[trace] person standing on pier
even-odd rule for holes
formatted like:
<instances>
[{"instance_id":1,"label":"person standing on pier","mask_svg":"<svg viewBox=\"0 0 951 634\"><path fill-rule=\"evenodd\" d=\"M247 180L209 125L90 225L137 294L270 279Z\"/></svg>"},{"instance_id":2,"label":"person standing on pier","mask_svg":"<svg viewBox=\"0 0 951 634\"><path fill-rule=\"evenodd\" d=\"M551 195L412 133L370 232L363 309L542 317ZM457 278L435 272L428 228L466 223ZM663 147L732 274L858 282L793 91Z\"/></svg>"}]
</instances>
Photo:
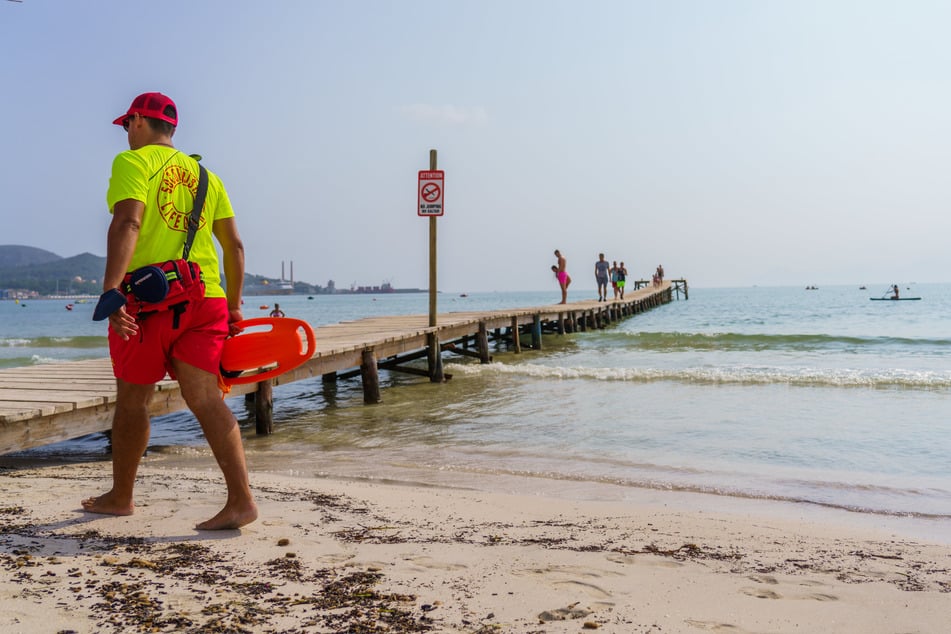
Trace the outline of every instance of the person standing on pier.
<instances>
[{"instance_id":1,"label":"person standing on pier","mask_svg":"<svg viewBox=\"0 0 951 634\"><path fill-rule=\"evenodd\" d=\"M561 288L562 298L561 304L567 304L567 290L571 280L566 269L566 259L557 249L553 252L557 259L557 265L552 267Z\"/></svg>"},{"instance_id":2,"label":"person standing on pier","mask_svg":"<svg viewBox=\"0 0 951 634\"><path fill-rule=\"evenodd\" d=\"M624 298L624 292L626 284L627 270L625 266L623 260L617 270L617 286L621 300L625 299Z\"/></svg>"},{"instance_id":3,"label":"person standing on pier","mask_svg":"<svg viewBox=\"0 0 951 634\"><path fill-rule=\"evenodd\" d=\"M610 270L610 276L614 295L614 299L617 300L619 291L617 283L618 279L618 270L617 261L613 261Z\"/></svg>"},{"instance_id":4,"label":"person standing on pier","mask_svg":"<svg viewBox=\"0 0 951 634\"><path fill-rule=\"evenodd\" d=\"M599 296L599 301L607 301L607 286L609 275L610 264L606 261L603 253L599 253L599 259L595 264L595 273Z\"/></svg>"},{"instance_id":5,"label":"person standing on pier","mask_svg":"<svg viewBox=\"0 0 951 634\"><path fill-rule=\"evenodd\" d=\"M149 405L157 383L168 373L178 380L182 397L199 422L228 486L226 504L215 516L195 526L200 530L236 529L256 520L258 512L251 491L240 431L236 418L223 400L217 383L224 338L239 331L233 324L243 319L240 307L244 272L244 250L228 195L217 174L200 175L198 160L175 149L171 141L178 124L177 109L172 99L160 93L145 93L135 98L127 111L112 122L125 128L129 149L115 156L106 199L112 218L107 237L106 269L96 319L109 318L108 339L117 388L112 430L112 488L107 493L81 501L87 512L125 516L134 513L133 489L140 461L147 448L150 431ZM131 271L154 271L155 262L161 279L162 266L174 265L177 281L187 276L190 284L186 302L161 304L169 290L146 298L131 294ZM208 186L197 224L191 216L200 181ZM227 283L227 293L221 286L215 239L221 246ZM195 228L191 247L186 246L190 221Z\"/></svg>"}]
</instances>

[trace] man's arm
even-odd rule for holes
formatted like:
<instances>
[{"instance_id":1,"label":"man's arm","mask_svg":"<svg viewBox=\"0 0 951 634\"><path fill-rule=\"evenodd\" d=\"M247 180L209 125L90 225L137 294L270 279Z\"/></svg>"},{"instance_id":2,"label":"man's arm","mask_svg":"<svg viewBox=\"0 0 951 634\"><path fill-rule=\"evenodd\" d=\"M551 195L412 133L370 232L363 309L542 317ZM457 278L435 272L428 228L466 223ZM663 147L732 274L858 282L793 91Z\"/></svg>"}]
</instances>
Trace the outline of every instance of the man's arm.
<instances>
[{"instance_id":1,"label":"man's arm","mask_svg":"<svg viewBox=\"0 0 951 634\"><path fill-rule=\"evenodd\" d=\"M106 267L103 282L103 291L118 288L127 272L134 253L144 212L144 202L132 199L126 199L116 203L113 210L113 217L108 230L107 239L107 246Z\"/></svg>"},{"instance_id":2,"label":"man's arm","mask_svg":"<svg viewBox=\"0 0 951 634\"><path fill-rule=\"evenodd\" d=\"M127 271L135 250L144 212L144 202L132 199L126 199L116 203L113 209L113 217L108 230L106 264L103 282L103 292L119 287ZM115 332L125 339L136 333L138 328L133 318L127 314L123 306L109 316L110 324Z\"/></svg>"},{"instance_id":3,"label":"man's arm","mask_svg":"<svg viewBox=\"0 0 951 634\"><path fill-rule=\"evenodd\" d=\"M226 291L229 313L229 324L242 320L241 305L244 275L244 246L237 229L237 225L234 217L216 220L213 225L213 232L222 248L224 272L226 279Z\"/></svg>"}]
</instances>

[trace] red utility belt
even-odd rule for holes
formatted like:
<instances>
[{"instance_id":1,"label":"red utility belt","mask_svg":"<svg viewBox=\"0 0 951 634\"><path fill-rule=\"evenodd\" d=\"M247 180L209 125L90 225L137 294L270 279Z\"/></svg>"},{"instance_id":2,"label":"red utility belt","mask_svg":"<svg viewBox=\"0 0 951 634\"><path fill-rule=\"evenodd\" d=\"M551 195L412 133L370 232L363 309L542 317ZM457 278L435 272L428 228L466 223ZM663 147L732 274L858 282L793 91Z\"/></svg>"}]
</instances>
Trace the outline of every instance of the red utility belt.
<instances>
[{"instance_id":1,"label":"red utility belt","mask_svg":"<svg viewBox=\"0 0 951 634\"><path fill-rule=\"evenodd\" d=\"M129 273L124 277L120 290L125 294L127 301L127 311L132 314L161 311L180 306L188 302L203 299L205 291L203 277L199 264L182 259L177 259L145 266Z\"/></svg>"}]
</instances>

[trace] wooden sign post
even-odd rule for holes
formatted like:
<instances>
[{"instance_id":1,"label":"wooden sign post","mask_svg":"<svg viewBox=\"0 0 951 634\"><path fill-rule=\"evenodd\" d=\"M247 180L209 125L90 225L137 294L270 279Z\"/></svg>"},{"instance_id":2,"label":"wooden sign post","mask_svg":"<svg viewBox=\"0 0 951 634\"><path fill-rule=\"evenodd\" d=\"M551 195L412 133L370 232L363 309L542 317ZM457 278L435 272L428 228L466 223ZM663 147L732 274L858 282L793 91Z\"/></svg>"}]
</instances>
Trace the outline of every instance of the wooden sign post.
<instances>
[{"instance_id":1,"label":"wooden sign post","mask_svg":"<svg viewBox=\"0 0 951 634\"><path fill-rule=\"evenodd\" d=\"M431 148L429 171L419 171L418 200L418 216L429 216L429 328L436 328L437 322L437 217L443 215L444 207L444 172L437 170L437 151ZM431 382L444 382L440 343L435 332L427 336L429 373Z\"/></svg>"}]
</instances>

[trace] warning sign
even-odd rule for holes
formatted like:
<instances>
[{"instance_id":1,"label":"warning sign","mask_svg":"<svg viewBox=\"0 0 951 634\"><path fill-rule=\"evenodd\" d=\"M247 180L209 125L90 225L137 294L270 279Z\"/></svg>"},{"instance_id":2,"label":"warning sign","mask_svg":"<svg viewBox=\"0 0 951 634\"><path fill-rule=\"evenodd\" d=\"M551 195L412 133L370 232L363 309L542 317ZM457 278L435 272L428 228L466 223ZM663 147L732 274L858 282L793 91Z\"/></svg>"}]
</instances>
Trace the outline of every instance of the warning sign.
<instances>
[{"instance_id":1,"label":"warning sign","mask_svg":"<svg viewBox=\"0 0 951 634\"><path fill-rule=\"evenodd\" d=\"M444 171L440 170L430 170L426 171L419 171L418 194L418 216L442 216L444 211L443 203L444 199Z\"/></svg>"}]
</instances>

